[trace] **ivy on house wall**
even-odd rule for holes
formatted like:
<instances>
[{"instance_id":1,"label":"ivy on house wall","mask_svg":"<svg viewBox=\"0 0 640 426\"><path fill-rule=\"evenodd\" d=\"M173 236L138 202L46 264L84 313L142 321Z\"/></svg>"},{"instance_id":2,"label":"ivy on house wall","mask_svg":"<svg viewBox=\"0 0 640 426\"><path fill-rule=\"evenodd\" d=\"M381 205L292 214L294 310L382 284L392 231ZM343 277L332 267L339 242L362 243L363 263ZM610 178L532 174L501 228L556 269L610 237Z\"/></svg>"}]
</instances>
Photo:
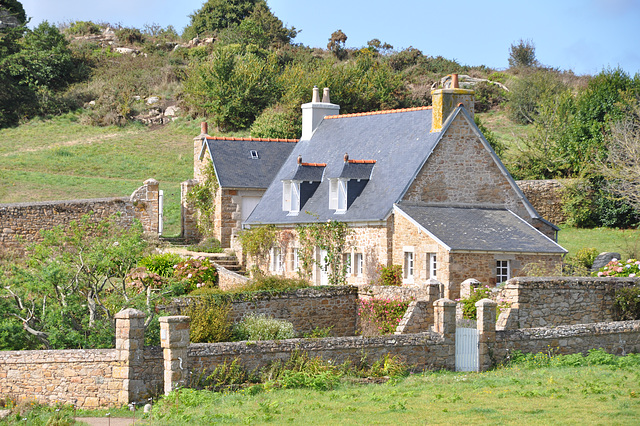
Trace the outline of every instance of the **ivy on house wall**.
<instances>
[{"instance_id":1,"label":"ivy on house wall","mask_svg":"<svg viewBox=\"0 0 640 426\"><path fill-rule=\"evenodd\" d=\"M253 266L251 272L252 276L261 275L260 268L261 265L266 266L265 264L270 250L278 241L276 228L271 225L247 229L240 231L238 236L243 252L253 260Z\"/></svg>"},{"instance_id":2,"label":"ivy on house wall","mask_svg":"<svg viewBox=\"0 0 640 426\"><path fill-rule=\"evenodd\" d=\"M306 225L299 225L297 228L298 236L301 247L298 252L300 265L299 270L301 277L308 279L311 275L312 269L315 264L319 264L315 256L315 248L326 251L326 255L324 259L319 259L320 263L324 262L327 265L328 281L330 285L345 285L346 281L347 263L345 262L344 255L347 249L347 239L351 232L346 223L337 221L329 221L321 223L317 223Z\"/></svg>"}]
</instances>

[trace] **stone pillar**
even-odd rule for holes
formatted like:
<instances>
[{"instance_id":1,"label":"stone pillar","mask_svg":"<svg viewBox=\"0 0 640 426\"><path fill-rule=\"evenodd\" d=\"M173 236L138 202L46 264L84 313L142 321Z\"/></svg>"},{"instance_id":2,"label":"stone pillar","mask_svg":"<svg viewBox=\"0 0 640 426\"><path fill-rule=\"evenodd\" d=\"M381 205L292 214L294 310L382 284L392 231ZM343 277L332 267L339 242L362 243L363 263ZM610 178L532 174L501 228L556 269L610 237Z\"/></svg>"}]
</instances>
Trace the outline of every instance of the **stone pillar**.
<instances>
[{"instance_id":1,"label":"stone pillar","mask_svg":"<svg viewBox=\"0 0 640 426\"><path fill-rule=\"evenodd\" d=\"M179 387L183 387L188 384L189 370L188 348L190 341L190 318L186 316L159 317L161 336L161 347L163 348L164 368L164 392L167 394Z\"/></svg>"},{"instance_id":2,"label":"stone pillar","mask_svg":"<svg viewBox=\"0 0 640 426\"><path fill-rule=\"evenodd\" d=\"M430 278L426 283L425 288L426 286L427 301L435 301L441 298L443 291L444 287L442 283L434 278Z\"/></svg>"},{"instance_id":3,"label":"stone pillar","mask_svg":"<svg viewBox=\"0 0 640 426\"><path fill-rule=\"evenodd\" d=\"M197 227L197 210L190 205L187 201L187 193L191 190L198 184L198 181L194 179L190 179L181 183L181 237L188 240L195 240L201 237Z\"/></svg>"},{"instance_id":4,"label":"stone pillar","mask_svg":"<svg viewBox=\"0 0 640 426\"><path fill-rule=\"evenodd\" d=\"M446 368L453 370L455 369L455 345L456 323L456 302L444 298L435 301L433 304L434 308L434 324L433 331L443 335L445 342L449 344L448 355L446 364Z\"/></svg>"},{"instance_id":5,"label":"stone pillar","mask_svg":"<svg viewBox=\"0 0 640 426\"><path fill-rule=\"evenodd\" d=\"M460 297L461 299L465 299L470 297L472 292L471 288L477 288L481 285L480 281L477 280L473 278L470 278L463 281L460 286Z\"/></svg>"},{"instance_id":6,"label":"stone pillar","mask_svg":"<svg viewBox=\"0 0 640 426\"><path fill-rule=\"evenodd\" d=\"M159 234L159 182L154 179L146 179L142 186L132 193L130 199L134 207L134 213L136 217L141 222L144 232Z\"/></svg>"},{"instance_id":7,"label":"stone pillar","mask_svg":"<svg viewBox=\"0 0 640 426\"><path fill-rule=\"evenodd\" d=\"M479 371L485 371L492 367L493 363L493 349L495 345L496 337L496 314L497 304L495 301L484 298L475 303L477 310L477 325L479 350Z\"/></svg>"},{"instance_id":8,"label":"stone pillar","mask_svg":"<svg viewBox=\"0 0 640 426\"><path fill-rule=\"evenodd\" d=\"M118 398L119 404L124 405L138 401L140 393L145 389L144 381L136 378L136 372L140 373L144 360L143 356L144 346L144 324L146 315L141 311L131 308L120 311L115 315L116 325L116 345L117 357L120 363L120 367L115 367L113 371L113 377L118 378L123 380L123 385Z\"/></svg>"}]
</instances>

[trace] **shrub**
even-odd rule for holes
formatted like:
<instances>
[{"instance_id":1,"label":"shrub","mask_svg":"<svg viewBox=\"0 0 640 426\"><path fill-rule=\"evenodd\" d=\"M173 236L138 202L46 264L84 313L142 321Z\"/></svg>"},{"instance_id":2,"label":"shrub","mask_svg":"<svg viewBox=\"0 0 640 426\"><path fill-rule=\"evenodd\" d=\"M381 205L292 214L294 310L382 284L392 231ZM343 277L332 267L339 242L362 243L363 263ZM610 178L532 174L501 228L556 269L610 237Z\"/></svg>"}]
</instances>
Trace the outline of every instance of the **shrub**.
<instances>
[{"instance_id":1,"label":"shrub","mask_svg":"<svg viewBox=\"0 0 640 426\"><path fill-rule=\"evenodd\" d=\"M235 358L229 365L226 361L216 366L212 373L204 379L204 388L211 391L234 390L238 388L242 385L252 381L252 376L248 374L245 368L240 363L239 359Z\"/></svg>"},{"instance_id":2,"label":"shrub","mask_svg":"<svg viewBox=\"0 0 640 426\"><path fill-rule=\"evenodd\" d=\"M635 277L640 275L640 260L633 259L629 259L624 263L614 258L608 264L601 268L598 272L593 274L599 277Z\"/></svg>"},{"instance_id":3,"label":"shrub","mask_svg":"<svg viewBox=\"0 0 640 426\"><path fill-rule=\"evenodd\" d=\"M191 259L185 260L175 265L174 270L174 276L186 284L186 291L187 293L196 288L207 287L217 287L218 277L217 271L209 259L197 259L193 258Z\"/></svg>"},{"instance_id":4,"label":"shrub","mask_svg":"<svg viewBox=\"0 0 640 426\"><path fill-rule=\"evenodd\" d=\"M289 339L295 337L292 323L285 320L281 320L270 317L265 314L254 314L253 313L245 316L241 322L237 324L234 330L238 340L276 340Z\"/></svg>"},{"instance_id":5,"label":"shrub","mask_svg":"<svg viewBox=\"0 0 640 426\"><path fill-rule=\"evenodd\" d=\"M143 36L139 29L126 27L116 30L116 36L118 40L122 43L133 44L141 44L143 41Z\"/></svg>"},{"instance_id":6,"label":"shrub","mask_svg":"<svg viewBox=\"0 0 640 426\"><path fill-rule=\"evenodd\" d=\"M574 257L574 261L583 266L587 269L591 268L598 254L598 250L595 248L582 248L576 253Z\"/></svg>"},{"instance_id":7,"label":"shrub","mask_svg":"<svg viewBox=\"0 0 640 426\"><path fill-rule=\"evenodd\" d=\"M330 327L325 327L323 328L317 327L312 331L303 335L304 338L323 338L330 337L331 335L331 330L332 330L334 326L328 326Z\"/></svg>"},{"instance_id":8,"label":"shrub","mask_svg":"<svg viewBox=\"0 0 640 426\"><path fill-rule=\"evenodd\" d=\"M222 302L215 297L209 296L201 299L192 306L184 313L191 318L190 340L194 343L212 343L230 341L232 336L232 328L228 318L231 307L228 302Z\"/></svg>"},{"instance_id":9,"label":"shrub","mask_svg":"<svg viewBox=\"0 0 640 426\"><path fill-rule=\"evenodd\" d=\"M162 254L152 254L141 259L138 264L144 267L149 271L162 277L169 278L174 275L174 267L184 259L180 255L173 253L164 253Z\"/></svg>"},{"instance_id":10,"label":"shrub","mask_svg":"<svg viewBox=\"0 0 640 426\"><path fill-rule=\"evenodd\" d=\"M393 333L396 329L407 309L410 301L406 301L387 299L372 298L368 300L359 300L359 309L358 314L360 318L362 333L365 335L381 335Z\"/></svg>"},{"instance_id":11,"label":"shrub","mask_svg":"<svg viewBox=\"0 0 640 426\"><path fill-rule=\"evenodd\" d=\"M490 286L486 285L483 287L477 287L479 288L471 287L471 294L468 298L460 299L459 302L462 303L463 314L463 318L473 320L477 320L477 308L475 305L475 303L482 299L487 298L491 298L491 291Z\"/></svg>"},{"instance_id":12,"label":"shrub","mask_svg":"<svg viewBox=\"0 0 640 426\"><path fill-rule=\"evenodd\" d=\"M614 305L617 320L636 320L640 319L640 287L631 287L627 288L621 288L616 290Z\"/></svg>"},{"instance_id":13,"label":"shrub","mask_svg":"<svg viewBox=\"0 0 640 426\"><path fill-rule=\"evenodd\" d=\"M378 268L379 277L376 284L386 286L401 286L403 278L401 265L391 265L387 266L379 265Z\"/></svg>"},{"instance_id":14,"label":"shrub","mask_svg":"<svg viewBox=\"0 0 640 426\"><path fill-rule=\"evenodd\" d=\"M251 126L251 137L258 138L273 138L292 139L299 138L301 133L301 114L296 110L290 110L280 106L266 108L257 118Z\"/></svg>"},{"instance_id":15,"label":"shrub","mask_svg":"<svg viewBox=\"0 0 640 426\"><path fill-rule=\"evenodd\" d=\"M292 290L309 287L311 285L308 281L301 279L286 278L274 275L267 276L258 276L254 278L248 283L242 287L242 291L275 291Z\"/></svg>"},{"instance_id":16,"label":"shrub","mask_svg":"<svg viewBox=\"0 0 640 426\"><path fill-rule=\"evenodd\" d=\"M219 240L213 237L208 237L201 240L198 244L189 246L188 249L192 251L202 252L209 253L221 253L225 251L221 246L221 244Z\"/></svg>"},{"instance_id":17,"label":"shrub","mask_svg":"<svg viewBox=\"0 0 640 426\"><path fill-rule=\"evenodd\" d=\"M100 34L101 30L100 26L90 21L75 21L69 25L69 27L64 32L68 34L84 36L94 34Z\"/></svg>"}]
</instances>

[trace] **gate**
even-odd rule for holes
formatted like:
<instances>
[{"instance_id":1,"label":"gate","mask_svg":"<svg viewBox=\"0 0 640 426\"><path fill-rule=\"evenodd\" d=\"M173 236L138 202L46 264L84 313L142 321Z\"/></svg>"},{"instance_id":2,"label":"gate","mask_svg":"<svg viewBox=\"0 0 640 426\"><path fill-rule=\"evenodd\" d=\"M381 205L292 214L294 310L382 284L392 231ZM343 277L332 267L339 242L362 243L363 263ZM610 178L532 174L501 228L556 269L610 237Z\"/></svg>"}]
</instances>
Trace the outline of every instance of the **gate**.
<instances>
[{"instance_id":1,"label":"gate","mask_svg":"<svg viewBox=\"0 0 640 426\"><path fill-rule=\"evenodd\" d=\"M455 342L455 371L479 371L478 337L478 331L474 328L464 328L458 327L456 329Z\"/></svg>"}]
</instances>

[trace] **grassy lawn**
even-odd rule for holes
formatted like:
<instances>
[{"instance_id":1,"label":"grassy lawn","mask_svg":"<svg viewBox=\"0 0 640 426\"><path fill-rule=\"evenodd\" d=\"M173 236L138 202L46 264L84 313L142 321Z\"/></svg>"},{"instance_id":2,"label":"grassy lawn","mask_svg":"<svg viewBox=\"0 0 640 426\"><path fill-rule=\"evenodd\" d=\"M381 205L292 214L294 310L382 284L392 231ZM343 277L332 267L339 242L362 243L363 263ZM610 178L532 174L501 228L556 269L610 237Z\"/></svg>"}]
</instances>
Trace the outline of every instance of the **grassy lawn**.
<instances>
[{"instance_id":1,"label":"grassy lawn","mask_svg":"<svg viewBox=\"0 0 640 426\"><path fill-rule=\"evenodd\" d=\"M165 195L165 235L175 235L180 233L180 182L193 177L193 137L200 133L199 120L180 120L163 127L151 128L140 125L97 127L80 124L78 114L67 114L48 120L36 119L14 128L0 129L0 203L26 202L128 196L148 178L157 178Z\"/></svg>"},{"instance_id":2,"label":"grassy lawn","mask_svg":"<svg viewBox=\"0 0 640 426\"><path fill-rule=\"evenodd\" d=\"M582 229L567 227L563 227L559 233L558 243L569 251L569 256L573 255L579 250L583 248L596 248L599 253L607 251L612 252L619 252L623 259L640 257L640 230L636 229L622 230L606 228Z\"/></svg>"},{"instance_id":3,"label":"grassy lawn","mask_svg":"<svg viewBox=\"0 0 640 426\"><path fill-rule=\"evenodd\" d=\"M154 408L152 424L161 425L226 423L363 424L517 424L636 424L640 415L640 374L635 367L590 366L586 367L525 368L518 367L504 368L484 373L430 372L379 385L344 384L335 390L323 391L304 389L281 389L250 395L241 392L228 394L188 390L166 397Z\"/></svg>"}]
</instances>

